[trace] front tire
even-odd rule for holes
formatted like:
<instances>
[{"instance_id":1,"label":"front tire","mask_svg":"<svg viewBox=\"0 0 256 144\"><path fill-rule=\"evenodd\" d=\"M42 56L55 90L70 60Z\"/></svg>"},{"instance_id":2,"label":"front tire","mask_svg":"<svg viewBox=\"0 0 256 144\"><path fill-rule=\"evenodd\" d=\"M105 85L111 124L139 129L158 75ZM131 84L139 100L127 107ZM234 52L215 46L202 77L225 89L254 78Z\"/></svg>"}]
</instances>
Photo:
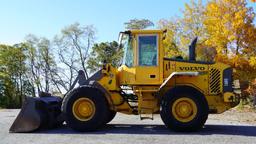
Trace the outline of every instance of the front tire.
<instances>
[{"instance_id":1,"label":"front tire","mask_svg":"<svg viewBox=\"0 0 256 144\"><path fill-rule=\"evenodd\" d=\"M98 129L104 126L109 113L107 100L102 92L95 88L89 87L82 87L84 88L79 88L74 90L64 98L62 108L65 115L65 119L68 126L75 130L80 131L93 131Z\"/></svg>"},{"instance_id":2,"label":"front tire","mask_svg":"<svg viewBox=\"0 0 256 144\"><path fill-rule=\"evenodd\" d=\"M198 130L203 127L208 117L208 105L207 101L202 93L193 88L184 86L180 87L177 87L167 91L162 100L160 114L163 121L166 126L170 129L176 131L187 132L194 131Z\"/></svg>"}]
</instances>

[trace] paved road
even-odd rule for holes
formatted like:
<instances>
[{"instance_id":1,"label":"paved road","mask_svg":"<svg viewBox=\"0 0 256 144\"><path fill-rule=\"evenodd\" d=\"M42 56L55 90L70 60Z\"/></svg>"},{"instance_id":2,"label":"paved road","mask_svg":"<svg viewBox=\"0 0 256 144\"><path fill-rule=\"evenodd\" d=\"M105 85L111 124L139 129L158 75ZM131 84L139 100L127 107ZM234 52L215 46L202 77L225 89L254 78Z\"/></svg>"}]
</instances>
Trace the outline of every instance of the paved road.
<instances>
[{"instance_id":1,"label":"paved road","mask_svg":"<svg viewBox=\"0 0 256 144\"><path fill-rule=\"evenodd\" d=\"M64 126L60 128L52 130L46 130L35 133L15 134L13 133L9 134L8 130L11 124L15 118L19 111L20 110L0 110L0 144L70 144L104 144L102 143L111 144L151 144L155 143L160 144L176 143L174 144L185 143L193 143L197 144L214 143L222 144L224 143L239 144L246 143L251 144L256 143L256 124L250 124L250 125L245 122L235 122L237 121L228 122L224 120L217 119L213 116L210 116L204 128L200 132L190 133L180 133L172 132L166 129L158 115L155 116L153 121L151 120L146 120L140 121L138 116L129 116L121 114L118 114L112 122L105 128L100 131L96 132L86 133L82 133L76 132Z\"/></svg>"}]
</instances>

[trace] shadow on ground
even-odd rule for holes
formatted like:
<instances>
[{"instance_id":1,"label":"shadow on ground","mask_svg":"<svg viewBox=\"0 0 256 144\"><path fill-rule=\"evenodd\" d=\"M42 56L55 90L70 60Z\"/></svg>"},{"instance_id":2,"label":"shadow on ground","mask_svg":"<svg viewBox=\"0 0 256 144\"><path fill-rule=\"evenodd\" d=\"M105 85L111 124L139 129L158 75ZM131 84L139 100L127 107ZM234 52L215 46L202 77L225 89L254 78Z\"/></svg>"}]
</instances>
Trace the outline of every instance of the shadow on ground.
<instances>
[{"instance_id":1,"label":"shadow on ground","mask_svg":"<svg viewBox=\"0 0 256 144\"><path fill-rule=\"evenodd\" d=\"M186 133L181 133L170 131L163 125L150 125L122 124L108 124L106 127L98 131L92 132L86 132L83 134L134 134L139 135L137 134L148 135L199 135L212 135L216 134L223 135L228 135L247 136L256 136L256 126L251 126L231 125L205 125L205 127L199 131L198 132ZM36 133L53 134L82 134L84 133L74 131L66 126L64 126L59 128L51 130L43 130Z\"/></svg>"}]
</instances>

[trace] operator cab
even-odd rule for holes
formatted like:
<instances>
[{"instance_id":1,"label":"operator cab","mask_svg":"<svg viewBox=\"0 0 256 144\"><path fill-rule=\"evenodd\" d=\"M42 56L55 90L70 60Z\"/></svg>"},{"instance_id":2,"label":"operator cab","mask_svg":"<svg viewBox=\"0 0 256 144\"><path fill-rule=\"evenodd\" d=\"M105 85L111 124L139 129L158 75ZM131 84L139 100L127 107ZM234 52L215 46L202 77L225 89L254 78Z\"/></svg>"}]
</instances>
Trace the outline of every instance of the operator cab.
<instances>
[{"instance_id":1,"label":"operator cab","mask_svg":"<svg viewBox=\"0 0 256 144\"><path fill-rule=\"evenodd\" d=\"M162 68L163 58L162 41L161 43L162 37L163 30L132 30L130 31L120 32L120 44L124 50L124 54L122 66L119 69L120 74L122 74L121 79L122 77L121 83L125 85L132 84L157 85L162 83L162 72L161 74Z\"/></svg>"}]
</instances>

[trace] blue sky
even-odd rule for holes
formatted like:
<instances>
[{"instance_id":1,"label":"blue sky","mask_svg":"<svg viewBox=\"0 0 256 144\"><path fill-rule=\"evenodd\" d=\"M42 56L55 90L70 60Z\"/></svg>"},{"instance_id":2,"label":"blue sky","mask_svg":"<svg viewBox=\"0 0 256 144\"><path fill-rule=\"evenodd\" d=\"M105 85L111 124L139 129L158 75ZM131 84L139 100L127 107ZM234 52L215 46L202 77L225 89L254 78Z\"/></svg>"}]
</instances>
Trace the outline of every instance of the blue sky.
<instances>
[{"instance_id":1,"label":"blue sky","mask_svg":"<svg viewBox=\"0 0 256 144\"><path fill-rule=\"evenodd\" d=\"M144 18L149 19L156 23L159 20L163 18L167 19L181 15L180 11L184 6L184 4L189 2L190 0L142 0L128 0L130 1L122 0L1 0L0 7L0 43L9 44L13 44L21 42L27 34L33 34L51 39L57 34L59 33L62 28L73 23L78 22L83 25L88 25L93 24L97 30L97 41L100 42L117 40L118 32L124 30L123 23L135 18ZM250 4L256 11L256 4Z\"/></svg>"}]
</instances>

